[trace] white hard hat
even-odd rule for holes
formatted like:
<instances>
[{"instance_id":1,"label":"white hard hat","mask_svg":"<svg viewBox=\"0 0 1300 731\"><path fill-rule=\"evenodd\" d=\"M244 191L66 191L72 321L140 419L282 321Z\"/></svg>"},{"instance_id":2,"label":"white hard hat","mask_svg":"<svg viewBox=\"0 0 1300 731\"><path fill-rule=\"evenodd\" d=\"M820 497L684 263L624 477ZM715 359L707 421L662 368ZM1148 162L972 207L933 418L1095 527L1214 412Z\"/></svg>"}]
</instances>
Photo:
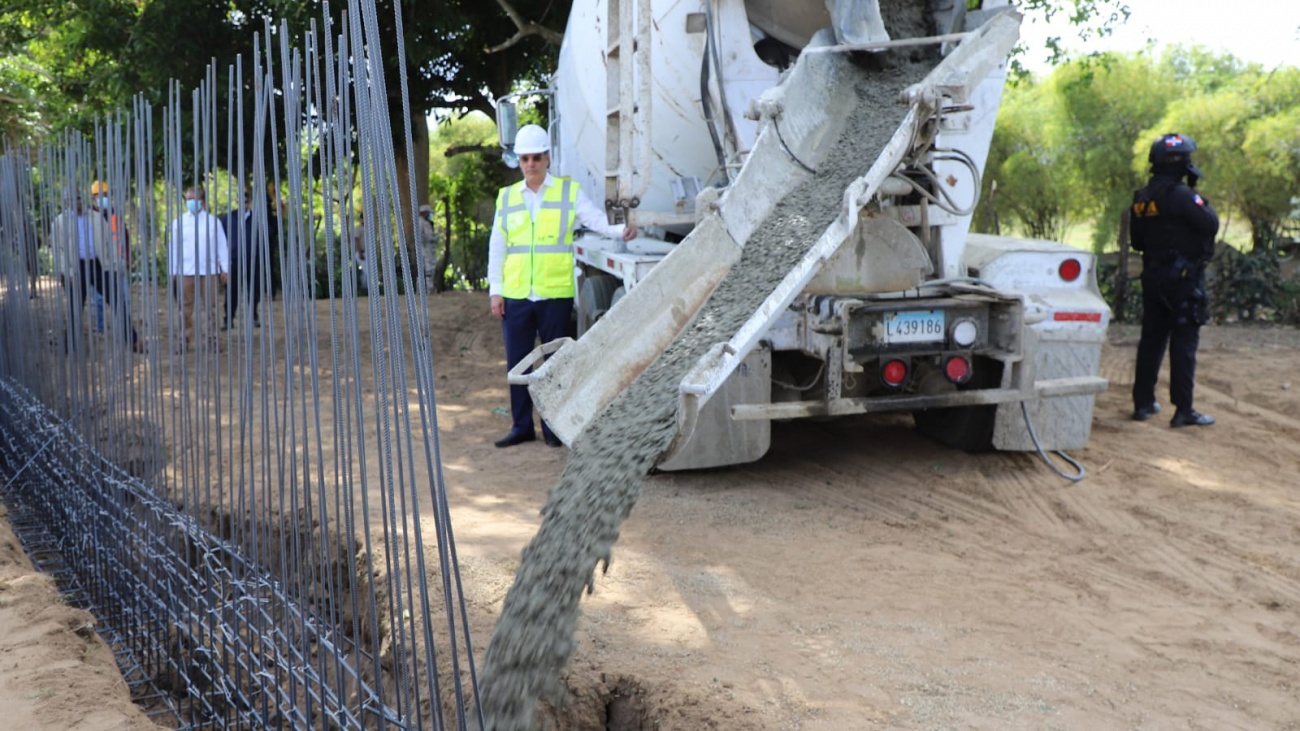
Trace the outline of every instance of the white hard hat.
<instances>
[{"instance_id":1,"label":"white hard hat","mask_svg":"<svg viewBox=\"0 0 1300 731\"><path fill-rule=\"evenodd\" d=\"M529 154L548 153L550 149L550 139L548 133L540 126L533 124L528 124L519 129L516 136L513 151L517 154Z\"/></svg>"}]
</instances>

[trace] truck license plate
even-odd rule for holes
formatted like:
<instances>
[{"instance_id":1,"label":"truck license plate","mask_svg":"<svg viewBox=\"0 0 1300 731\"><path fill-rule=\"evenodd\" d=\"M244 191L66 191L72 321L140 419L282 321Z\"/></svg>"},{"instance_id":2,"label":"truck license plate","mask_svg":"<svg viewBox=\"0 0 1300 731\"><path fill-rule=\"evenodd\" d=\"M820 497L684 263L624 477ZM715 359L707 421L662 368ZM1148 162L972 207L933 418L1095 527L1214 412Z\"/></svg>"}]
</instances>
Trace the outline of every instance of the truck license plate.
<instances>
[{"instance_id":1,"label":"truck license plate","mask_svg":"<svg viewBox=\"0 0 1300 731\"><path fill-rule=\"evenodd\" d=\"M884 316L885 332L884 343L889 344L931 342L943 341L944 336L944 316L942 311L916 311L888 313Z\"/></svg>"}]
</instances>

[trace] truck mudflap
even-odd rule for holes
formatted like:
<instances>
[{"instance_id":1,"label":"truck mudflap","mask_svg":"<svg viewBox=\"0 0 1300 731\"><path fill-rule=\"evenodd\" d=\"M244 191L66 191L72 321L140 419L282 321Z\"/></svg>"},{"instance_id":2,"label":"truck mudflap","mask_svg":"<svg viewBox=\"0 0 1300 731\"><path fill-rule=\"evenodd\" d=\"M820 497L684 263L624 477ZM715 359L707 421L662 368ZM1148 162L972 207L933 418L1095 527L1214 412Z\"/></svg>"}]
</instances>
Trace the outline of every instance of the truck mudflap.
<instances>
[{"instance_id":1,"label":"truck mudflap","mask_svg":"<svg viewBox=\"0 0 1300 731\"><path fill-rule=\"evenodd\" d=\"M676 338L737 260L755 228L786 194L772 180L800 180L811 175L798 160L817 159L836 136L827 133L843 118L843 80L849 76L852 61L842 53L803 53L784 82L753 102L751 111L761 119L762 130L742 170L723 196L683 242L600 319L580 340L561 348L532 373L511 372L511 384L527 384L537 410L560 439L568 444ZM679 415L679 425L687 425L756 347L767 330L856 229L860 212L908 154L919 130L948 99L959 102L1004 59L1019 37L1020 14L1007 10L974 31L921 82L907 91L912 109L867 172L844 190L842 211L732 339L706 354L690 379L696 384L682 392L684 414Z\"/></svg>"}]
</instances>

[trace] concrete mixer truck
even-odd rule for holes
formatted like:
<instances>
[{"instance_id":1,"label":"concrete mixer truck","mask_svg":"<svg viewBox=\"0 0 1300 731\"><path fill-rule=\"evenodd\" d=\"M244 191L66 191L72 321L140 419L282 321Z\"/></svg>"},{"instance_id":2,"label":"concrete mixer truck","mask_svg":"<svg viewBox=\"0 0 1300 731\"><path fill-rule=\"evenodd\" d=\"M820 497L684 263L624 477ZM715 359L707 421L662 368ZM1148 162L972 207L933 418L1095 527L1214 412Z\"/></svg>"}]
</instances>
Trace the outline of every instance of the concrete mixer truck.
<instances>
[{"instance_id":1,"label":"concrete mixer truck","mask_svg":"<svg viewBox=\"0 0 1300 731\"><path fill-rule=\"evenodd\" d=\"M1093 255L1058 243L969 234L1005 77L1005 59L1018 38L1021 17L1002 0L944 3L921 0L577 0L574 4L549 88L521 93L546 97L552 141L552 173L570 177L604 205L612 221L636 226L645 234L628 243L589 235L575 239L577 339L543 344L509 373L510 383L527 384L539 411L562 440L572 444L589 422L687 328L723 278L747 264L741 253L802 212L803 200L832 203L830 213L798 230L798 254L771 277L769 292L690 367L677 388L677 437L657 465L669 471L737 464L759 459L770 447L772 420L910 411L921 432L961 449L1058 450L1083 448L1089 439L1094 398L1107 384L1096 374L1110 312L1098 290ZM872 85L893 83L893 68L920 63L918 78L889 93L902 107L876 138L844 128L893 106L871 100ZM498 123L507 162L516 127L516 95L499 100ZM852 174L834 179L824 171L847 167Z\"/></svg>"}]
</instances>

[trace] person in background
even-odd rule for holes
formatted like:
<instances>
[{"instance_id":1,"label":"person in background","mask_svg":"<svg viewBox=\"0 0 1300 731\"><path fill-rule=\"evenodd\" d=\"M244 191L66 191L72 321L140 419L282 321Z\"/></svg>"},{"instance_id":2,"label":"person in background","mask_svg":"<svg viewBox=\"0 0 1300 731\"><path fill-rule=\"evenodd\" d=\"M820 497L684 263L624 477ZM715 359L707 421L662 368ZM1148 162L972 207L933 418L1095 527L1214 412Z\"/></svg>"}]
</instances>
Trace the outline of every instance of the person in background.
<instances>
[{"instance_id":1,"label":"person in background","mask_svg":"<svg viewBox=\"0 0 1300 731\"><path fill-rule=\"evenodd\" d=\"M90 298L92 315L92 324L94 332L99 333L103 333L105 329L104 318L104 299L101 293L97 290L93 290L90 294Z\"/></svg>"},{"instance_id":2,"label":"person in background","mask_svg":"<svg viewBox=\"0 0 1300 731\"><path fill-rule=\"evenodd\" d=\"M197 337L207 336L212 345L216 345L216 309L223 301L218 291L218 279L222 285L228 282L229 260L228 242L219 219L204 209L205 195L202 185L185 189L184 196L185 211L170 223L168 231L168 266L174 294L180 299L182 332L176 349L179 354Z\"/></svg>"},{"instance_id":3,"label":"person in background","mask_svg":"<svg viewBox=\"0 0 1300 731\"><path fill-rule=\"evenodd\" d=\"M49 237L53 251L55 267L69 296L69 332L65 333L65 352L75 352L81 313L91 292L99 292L111 305L113 301L111 291L106 289L105 260L110 270L114 267L114 249L108 219L83 205L81 193L74 191L65 192L64 209L52 222ZM124 337L129 342L133 330L122 329Z\"/></svg>"},{"instance_id":4,"label":"person in background","mask_svg":"<svg viewBox=\"0 0 1300 731\"><path fill-rule=\"evenodd\" d=\"M0 236L12 247L15 257L24 263L29 289L28 297L34 300L37 296L37 282L39 273L38 238L27 212L20 207L15 211L9 211L0 206Z\"/></svg>"},{"instance_id":5,"label":"person in background","mask_svg":"<svg viewBox=\"0 0 1300 731\"><path fill-rule=\"evenodd\" d=\"M94 332L99 333L103 333L105 328L104 319L104 298L100 291L95 290L90 293L90 304L92 315L92 327ZM91 194L92 208L97 208L94 203L98 193L96 189L100 184L100 181L95 181L92 185Z\"/></svg>"},{"instance_id":6,"label":"person in background","mask_svg":"<svg viewBox=\"0 0 1300 731\"><path fill-rule=\"evenodd\" d=\"M364 220L362 211L357 211L355 218L355 223L350 235L354 254L354 260L356 264L356 294L363 294L368 291L366 265L366 242Z\"/></svg>"},{"instance_id":7,"label":"person in background","mask_svg":"<svg viewBox=\"0 0 1300 731\"><path fill-rule=\"evenodd\" d=\"M1145 421L1161 411L1154 392L1166 347L1170 355L1170 398L1176 409L1171 428L1214 425L1215 419L1193 409L1194 381L1200 327L1209 321L1205 268L1212 257L1220 220L1211 204L1194 189L1203 174L1192 162L1191 155L1198 148L1190 136L1166 133L1154 142L1148 155L1152 174L1146 186L1134 193L1131 228L1132 247L1142 253L1143 318L1133 391L1134 420Z\"/></svg>"},{"instance_id":8,"label":"person in background","mask_svg":"<svg viewBox=\"0 0 1300 731\"><path fill-rule=\"evenodd\" d=\"M424 266L425 290L428 294L434 292L435 270L438 260L438 250L439 238L433 222L433 211L431 206L424 204L419 207L419 238L418 242L423 248L422 254Z\"/></svg>"},{"instance_id":9,"label":"person in background","mask_svg":"<svg viewBox=\"0 0 1300 731\"><path fill-rule=\"evenodd\" d=\"M583 194L578 182L549 175L550 141L548 133L538 125L526 125L518 130L514 147L525 179L500 190L489 245L488 275L491 313L503 322L508 371L532 351L539 336L543 343L566 336L571 316L575 291L573 232L580 225L606 236L631 240L637 236L635 228L609 224L606 215ZM512 429L494 445L502 448L536 440L532 404L526 386L510 386ZM562 443L543 420L542 431L546 445L558 448Z\"/></svg>"},{"instance_id":10,"label":"person in background","mask_svg":"<svg viewBox=\"0 0 1300 731\"><path fill-rule=\"evenodd\" d=\"M101 181L95 181L91 188L92 209L108 222L110 231L109 247L112 254L108 259L112 264L104 269L104 290L112 293L114 314L120 313L125 328L129 328L129 338L134 351L144 353L144 348L132 321L130 302L130 283L129 278L131 249L129 232L126 227L124 219L112 211L108 185ZM95 310L95 328L98 333L104 330L104 298L101 294L97 299L91 300Z\"/></svg>"},{"instance_id":11,"label":"person in background","mask_svg":"<svg viewBox=\"0 0 1300 731\"><path fill-rule=\"evenodd\" d=\"M241 302L249 308L253 327L260 328L259 307L263 290L267 285L266 278L263 273L263 260L270 243L276 241L278 217L268 215L265 233L258 224L253 209L251 188L245 186L242 207L231 210L221 218L229 249L229 285L226 290L226 309L221 328L225 330L235 321Z\"/></svg>"}]
</instances>

